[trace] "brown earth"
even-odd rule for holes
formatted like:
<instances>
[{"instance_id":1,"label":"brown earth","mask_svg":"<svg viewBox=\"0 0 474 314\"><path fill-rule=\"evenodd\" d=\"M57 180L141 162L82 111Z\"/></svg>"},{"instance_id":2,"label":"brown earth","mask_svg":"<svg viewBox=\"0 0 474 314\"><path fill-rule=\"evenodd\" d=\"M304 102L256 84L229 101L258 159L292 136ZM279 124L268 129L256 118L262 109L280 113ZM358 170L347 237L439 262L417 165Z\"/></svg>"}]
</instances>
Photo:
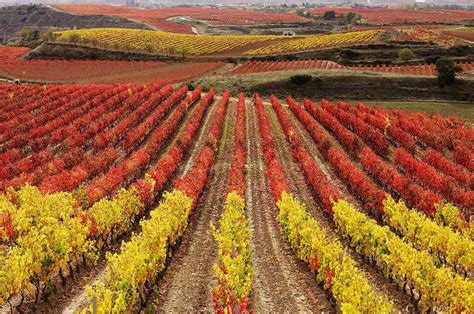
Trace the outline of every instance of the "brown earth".
<instances>
[{"instance_id":1,"label":"brown earth","mask_svg":"<svg viewBox=\"0 0 474 314\"><path fill-rule=\"evenodd\" d=\"M191 312L196 309L207 312L212 312L213 308L211 291L216 283L213 274L212 266L217 255L217 244L212 236L210 224L218 225L218 221L224 205L226 184L233 154L233 139L235 120L235 103L233 102L228 105L223 137L218 159L212 169L209 181L198 206L193 213L183 239L170 264L163 274L157 288L154 292L147 311L154 312Z\"/></svg>"},{"instance_id":2,"label":"brown earth","mask_svg":"<svg viewBox=\"0 0 474 314\"><path fill-rule=\"evenodd\" d=\"M307 205L312 215L326 232L330 238L336 239L338 233L334 231L335 226L331 219L321 210L317 200L305 180L304 173L299 165L295 164L293 159L285 156L292 156L290 145L286 139L280 124L276 115L269 105L267 108L271 118L274 133L278 139L277 148L278 155L287 172L286 177L289 178L296 196ZM354 260L358 268L364 272L367 279L376 292L394 302L394 309L399 312L409 312L415 308L407 295L401 292L395 284L390 284L385 278L381 272L365 261L363 257L358 254L348 246L346 242L339 240L345 245L348 252ZM336 187L344 198L355 205L359 208L364 209L359 200L352 194L324 160L311 137L304 127L287 107L286 110L303 141L304 145L307 150L314 158L316 163L321 170ZM322 125L319 126L324 129Z\"/></svg>"},{"instance_id":3,"label":"brown earth","mask_svg":"<svg viewBox=\"0 0 474 314\"><path fill-rule=\"evenodd\" d=\"M268 187L263 160L263 154L259 137L258 122L253 104L247 107L247 153L248 157L247 176L247 213L252 231L251 243L252 259L252 264L255 270L254 287L252 297L253 306L256 312L335 312L334 306L328 299L324 290L319 287L311 274L302 262L298 260L292 251L277 221L277 209Z\"/></svg>"},{"instance_id":4,"label":"brown earth","mask_svg":"<svg viewBox=\"0 0 474 314\"><path fill-rule=\"evenodd\" d=\"M255 107L249 100L246 106L247 161L246 174L246 212L252 231L250 245L252 256L251 262L255 272L251 300L254 312L337 312L338 308L330 296L317 282L304 263L299 261L288 243L278 222L276 206L268 187ZM169 265L159 278L144 312L213 312L211 291L215 283L212 267L217 255L217 245L212 236L210 222L217 224L223 207L226 185L233 153L236 99L232 98L227 111L222 142L216 162L213 167L199 204L190 219L188 227L180 243L175 249ZM269 117L275 140L277 157L284 169L285 174L296 197L306 205L308 210L331 239L340 239L332 220L319 207L319 201L310 188L298 163L293 160L291 149L275 113L269 104L265 102L265 109ZM84 308L88 300L83 288L103 276L106 261L102 257L97 265L82 269L62 287L58 284L58 290L46 303L42 301L36 309L37 312L73 312ZM414 312L414 307L407 294L384 278L381 270L373 266L348 246L347 241L341 241L364 274L375 291L393 301L395 311ZM321 155L308 132L289 109L284 106L303 141L304 145L322 171L339 190L343 196L367 214L357 197L337 176ZM197 155L205 143L209 127L216 110L217 96L214 104L207 112L194 144L176 172L175 177L182 177L190 170ZM160 155L165 154L181 132L182 127L161 151ZM110 247L110 251L119 251L120 240L130 238L130 232ZM183 122L183 127L193 110L189 110ZM332 134L320 125L323 130L339 144ZM30 303L25 309L29 312L35 311ZM140 232L139 223L132 231ZM159 161L159 156L152 163Z\"/></svg>"}]
</instances>

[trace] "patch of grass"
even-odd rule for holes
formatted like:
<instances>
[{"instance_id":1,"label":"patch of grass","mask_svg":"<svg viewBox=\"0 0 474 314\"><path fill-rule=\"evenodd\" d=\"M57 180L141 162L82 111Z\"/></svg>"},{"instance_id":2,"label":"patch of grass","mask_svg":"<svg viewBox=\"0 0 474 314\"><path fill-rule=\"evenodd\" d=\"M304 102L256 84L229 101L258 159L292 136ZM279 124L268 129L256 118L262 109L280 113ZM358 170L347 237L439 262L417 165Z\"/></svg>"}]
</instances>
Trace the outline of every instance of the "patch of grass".
<instances>
[{"instance_id":1,"label":"patch of grass","mask_svg":"<svg viewBox=\"0 0 474 314\"><path fill-rule=\"evenodd\" d=\"M474 104L465 103L447 102L442 102L420 101L415 102L411 101L407 102L395 102L377 101L369 100L371 101L362 102L369 106L378 107L383 107L389 109L399 109L409 111L417 112L438 113L444 116L450 116L454 115L457 116L471 124L474 125ZM358 101L347 101L350 103L355 103Z\"/></svg>"},{"instance_id":2,"label":"patch of grass","mask_svg":"<svg viewBox=\"0 0 474 314\"><path fill-rule=\"evenodd\" d=\"M474 32L474 27L457 27L449 29L450 31L459 32Z\"/></svg>"}]
</instances>

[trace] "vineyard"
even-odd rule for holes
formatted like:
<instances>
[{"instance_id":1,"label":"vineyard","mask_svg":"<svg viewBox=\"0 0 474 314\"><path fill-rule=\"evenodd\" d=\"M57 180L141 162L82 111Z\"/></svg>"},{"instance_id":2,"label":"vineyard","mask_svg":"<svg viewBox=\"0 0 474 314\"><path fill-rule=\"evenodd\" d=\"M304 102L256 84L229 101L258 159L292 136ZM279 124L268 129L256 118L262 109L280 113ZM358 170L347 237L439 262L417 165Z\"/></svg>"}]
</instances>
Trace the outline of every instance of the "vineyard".
<instances>
[{"instance_id":1,"label":"vineyard","mask_svg":"<svg viewBox=\"0 0 474 314\"><path fill-rule=\"evenodd\" d=\"M472 31L452 31L446 30L448 31L443 31L442 34L453 37L460 38L467 41L472 42L474 42L474 32Z\"/></svg>"},{"instance_id":2,"label":"vineyard","mask_svg":"<svg viewBox=\"0 0 474 314\"><path fill-rule=\"evenodd\" d=\"M339 15L343 14L345 15L351 12L359 15L370 23L375 23L379 24L392 23L417 22L417 23L430 22L448 22L468 20L472 20L474 17L474 13L470 11L450 10L432 9L434 10L420 9L398 9L376 8L323 8L312 10L311 13L315 15L322 16L327 11L334 11Z\"/></svg>"},{"instance_id":3,"label":"vineyard","mask_svg":"<svg viewBox=\"0 0 474 314\"><path fill-rule=\"evenodd\" d=\"M0 251L0 311L133 312L144 311L177 312L206 311L228 312L374 312L473 312L474 228L471 221L474 208L474 128L458 118L369 107L361 103L284 99L207 91L158 83L143 85L0 85ZM298 61L303 68L318 61Z\"/></svg>"},{"instance_id":4,"label":"vineyard","mask_svg":"<svg viewBox=\"0 0 474 314\"><path fill-rule=\"evenodd\" d=\"M266 42L279 37L275 36L210 36L202 35L198 36L151 31L146 31L126 29L92 29L88 30L78 30L59 32L55 33L57 42L73 42L76 37L81 44L88 44L108 49L139 51L147 52L151 53L156 52L162 52L174 55L199 55L214 54L247 46L252 44Z\"/></svg>"},{"instance_id":5,"label":"vineyard","mask_svg":"<svg viewBox=\"0 0 474 314\"><path fill-rule=\"evenodd\" d=\"M378 36L381 32L377 30L370 30L368 31L351 32L339 34L317 35L310 35L303 38L293 40L285 42L277 43L256 49L247 52L246 55L256 55L277 54L294 52L311 50L323 48L347 46L358 44L370 44L379 42Z\"/></svg>"},{"instance_id":6,"label":"vineyard","mask_svg":"<svg viewBox=\"0 0 474 314\"><path fill-rule=\"evenodd\" d=\"M123 51L137 51L149 53L163 53L171 55L193 56L217 54L237 50L241 54L252 56L259 55L288 53L332 47L348 46L356 44L367 44L377 42L380 31L364 31L339 34L299 36L288 37L284 36L258 35L213 36L207 35L195 36L191 35L141 30L121 29L95 29L55 32L55 40L60 43L70 43Z\"/></svg>"},{"instance_id":7,"label":"vineyard","mask_svg":"<svg viewBox=\"0 0 474 314\"><path fill-rule=\"evenodd\" d=\"M418 41L433 42L442 47L451 47L451 46L467 44L468 42L459 37L453 35L436 29L429 29L421 27L411 27L407 28L403 28L401 34L396 38L399 40L411 40Z\"/></svg>"},{"instance_id":8,"label":"vineyard","mask_svg":"<svg viewBox=\"0 0 474 314\"><path fill-rule=\"evenodd\" d=\"M142 21L157 28L162 31L176 33L193 34L191 25L178 23L167 20L174 17L189 17L195 19L204 21L211 24L216 23L220 25L250 25L274 23L297 22L303 22L307 20L294 14L258 12L249 10L213 8L168 8L144 10L118 6L100 5L55 5L56 8L71 13L93 15L101 14L122 17Z\"/></svg>"},{"instance_id":9,"label":"vineyard","mask_svg":"<svg viewBox=\"0 0 474 314\"><path fill-rule=\"evenodd\" d=\"M382 65L348 66L344 66L332 61L326 60L307 59L309 60L277 61L248 61L226 72L226 74L234 75L237 74L247 74L265 72L292 70L335 69L333 70L342 69L351 70L372 71L384 73L389 73L406 75L425 76L436 76L437 74L436 68L434 64L408 65ZM460 63L459 65L464 73L468 73L474 71L474 62L469 63Z\"/></svg>"},{"instance_id":10,"label":"vineyard","mask_svg":"<svg viewBox=\"0 0 474 314\"><path fill-rule=\"evenodd\" d=\"M50 82L79 83L150 83L159 81L164 82L177 82L203 75L222 66L223 62L209 62L174 64L170 64L163 62L149 62L85 60L26 60L21 57L31 50L27 48L17 47L0 46L0 76L10 78Z\"/></svg>"}]
</instances>

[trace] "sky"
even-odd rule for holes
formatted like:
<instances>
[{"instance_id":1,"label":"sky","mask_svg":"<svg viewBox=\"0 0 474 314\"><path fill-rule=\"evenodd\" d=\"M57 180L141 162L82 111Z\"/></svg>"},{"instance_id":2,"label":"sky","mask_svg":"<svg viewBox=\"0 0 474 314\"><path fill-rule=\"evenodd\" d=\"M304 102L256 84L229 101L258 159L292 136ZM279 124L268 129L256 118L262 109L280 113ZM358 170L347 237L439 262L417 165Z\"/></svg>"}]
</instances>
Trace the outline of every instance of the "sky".
<instances>
[{"instance_id":1,"label":"sky","mask_svg":"<svg viewBox=\"0 0 474 314\"><path fill-rule=\"evenodd\" d=\"M144 2L153 2L159 4L177 4L175 5L184 4L218 4L241 3L301 3L305 2L314 3L344 3L344 0L270 0L137 0ZM42 3L106 3L125 4L126 0L0 0L0 4L26 4L33 3L35 4ZM474 4L474 0L352 0L352 3L366 3L369 1L373 4L388 3L386 4L395 3L412 3L416 2L435 3L470 4Z\"/></svg>"}]
</instances>

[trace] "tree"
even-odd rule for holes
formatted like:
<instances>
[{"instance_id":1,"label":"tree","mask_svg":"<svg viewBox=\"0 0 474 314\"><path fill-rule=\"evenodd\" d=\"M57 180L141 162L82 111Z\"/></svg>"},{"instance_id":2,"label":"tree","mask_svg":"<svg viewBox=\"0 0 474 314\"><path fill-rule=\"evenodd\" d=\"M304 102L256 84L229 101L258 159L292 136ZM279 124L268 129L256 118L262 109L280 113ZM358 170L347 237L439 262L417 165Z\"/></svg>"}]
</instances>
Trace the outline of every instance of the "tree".
<instances>
[{"instance_id":1,"label":"tree","mask_svg":"<svg viewBox=\"0 0 474 314\"><path fill-rule=\"evenodd\" d=\"M336 12L334 11L326 11L323 16L324 19L327 20L332 20L336 18Z\"/></svg>"},{"instance_id":2,"label":"tree","mask_svg":"<svg viewBox=\"0 0 474 314\"><path fill-rule=\"evenodd\" d=\"M176 53L176 48L173 46L171 46L165 49L168 54L173 55Z\"/></svg>"},{"instance_id":3,"label":"tree","mask_svg":"<svg viewBox=\"0 0 474 314\"><path fill-rule=\"evenodd\" d=\"M411 49L407 48L406 48L399 50L399 60L404 61L408 61L416 58L416 56Z\"/></svg>"},{"instance_id":4,"label":"tree","mask_svg":"<svg viewBox=\"0 0 474 314\"><path fill-rule=\"evenodd\" d=\"M21 31L21 35L23 40L26 41L31 41L39 39L39 32L38 30L34 30L27 28L23 28Z\"/></svg>"},{"instance_id":5,"label":"tree","mask_svg":"<svg viewBox=\"0 0 474 314\"><path fill-rule=\"evenodd\" d=\"M184 58L189 52L187 48L183 46L183 48L182 46L179 50L179 52L182 56Z\"/></svg>"},{"instance_id":6,"label":"tree","mask_svg":"<svg viewBox=\"0 0 474 314\"><path fill-rule=\"evenodd\" d=\"M145 50L146 52L151 54L152 53L155 51L155 48L153 44L149 43L148 42L145 46Z\"/></svg>"},{"instance_id":7,"label":"tree","mask_svg":"<svg viewBox=\"0 0 474 314\"><path fill-rule=\"evenodd\" d=\"M361 20L361 16L356 14L352 12L349 12L345 17L347 25L348 24L353 24L357 23Z\"/></svg>"},{"instance_id":8,"label":"tree","mask_svg":"<svg viewBox=\"0 0 474 314\"><path fill-rule=\"evenodd\" d=\"M309 16L308 12L307 12L303 9L297 9L296 12L297 15L303 17L305 17Z\"/></svg>"},{"instance_id":9,"label":"tree","mask_svg":"<svg viewBox=\"0 0 474 314\"><path fill-rule=\"evenodd\" d=\"M451 60L449 59L439 59L436 63L436 69L438 73L438 82L442 85L447 85L452 84L455 82L456 78L456 74L462 70L462 69Z\"/></svg>"}]
</instances>

